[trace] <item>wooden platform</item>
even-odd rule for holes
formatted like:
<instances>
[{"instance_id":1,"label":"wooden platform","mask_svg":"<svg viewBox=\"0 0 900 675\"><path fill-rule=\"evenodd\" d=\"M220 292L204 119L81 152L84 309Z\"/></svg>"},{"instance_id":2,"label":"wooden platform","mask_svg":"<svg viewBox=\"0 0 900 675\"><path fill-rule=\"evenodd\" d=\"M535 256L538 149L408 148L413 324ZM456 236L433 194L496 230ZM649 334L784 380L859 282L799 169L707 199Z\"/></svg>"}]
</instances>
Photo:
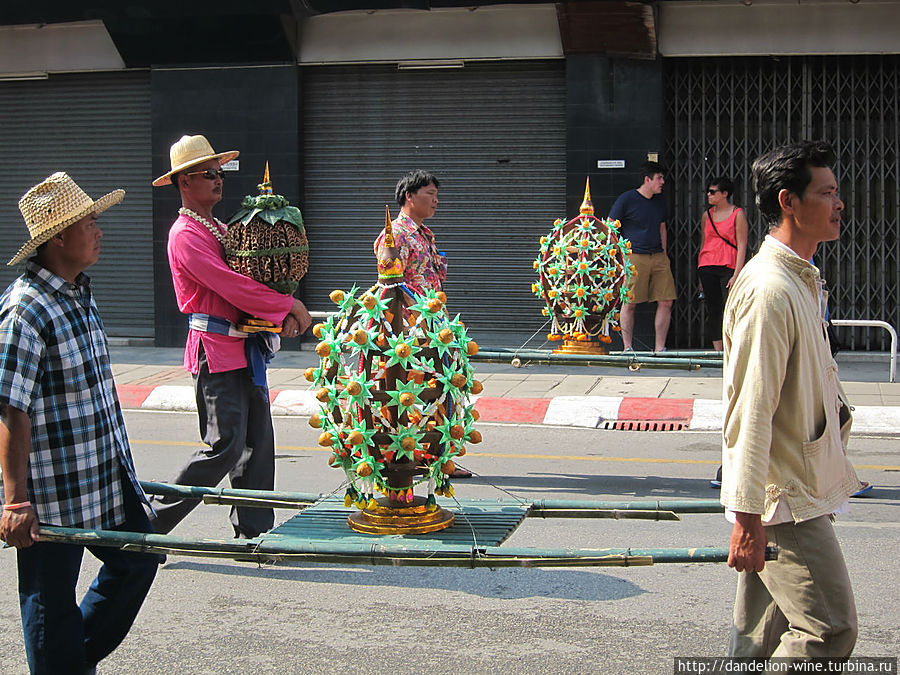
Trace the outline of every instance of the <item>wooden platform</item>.
<instances>
[{"instance_id":1,"label":"wooden platform","mask_svg":"<svg viewBox=\"0 0 900 675\"><path fill-rule=\"evenodd\" d=\"M354 532L348 525L347 518L357 509L343 507L343 497L332 496L314 504L269 532L265 537L267 542L276 541L275 537L284 538L359 544L372 543L388 544L402 541L406 548L434 549L449 545L459 545L498 546L510 536L526 517L531 503L516 504L507 502L501 504L494 500L459 499L458 503L452 500L439 500L439 505L455 513L455 522L451 527L437 532L418 535L374 535Z\"/></svg>"}]
</instances>

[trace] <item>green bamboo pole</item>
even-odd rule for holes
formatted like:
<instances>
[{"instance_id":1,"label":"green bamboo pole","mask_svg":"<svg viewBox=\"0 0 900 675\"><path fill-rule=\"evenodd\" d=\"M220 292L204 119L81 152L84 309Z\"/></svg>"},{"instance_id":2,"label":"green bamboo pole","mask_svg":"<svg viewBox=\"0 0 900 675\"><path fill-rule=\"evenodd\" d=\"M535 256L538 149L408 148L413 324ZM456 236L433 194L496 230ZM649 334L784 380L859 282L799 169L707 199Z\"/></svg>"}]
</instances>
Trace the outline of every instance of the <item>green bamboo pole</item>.
<instances>
[{"instance_id":1,"label":"green bamboo pole","mask_svg":"<svg viewBox=\"0 0 900 675\"><path fill-rule=\"evenodd\" d=\"M585 518L622 520L627 519L665 521L680 521L681 517L672 511L658 510L639 510L633 509L629 510L609 509L568 509L562 508L548 509L544 508L536 512L529 512L527 516L535 516L543 518Z\"/></svg>"},{"instance_id":2,"label":"green bamboo pole","mask_svg":"<svg viewBox=\"0 0 900 675\"><path fill-rule=\"evenodd\" d=\"M649 357L616 354L600 355L570 354L556 354L549 350L535 350L503 351L483 349L469 359L475 361L507 363L516 358L520 360L552 365L568 365L609 366L698 370L702 367L722 368L722 359L685 358L677 357L672 358L659 356Z\"/></svg>"},{"instance_id":3,"label":"green bamboo pole","mask_svg":"<svg viewBox=\"0 0 900 675\"><path fill-rule=\"evenodd\" d=\"M230 498L254 501L272 501L281 502L290 507L295 507L299 504L312 504L326 496L318 493L309 493L223 488L214 488L171 484L148 481L140 481L141 486L146 494L177 497L185 499L210 500L206 503L232 503L224 501L215 502L217 498L221 499ZM261 504L251 504L247 504L260 506Z\"/></svg>"},{"instance_id":4,"label":"green bamboo pole","mask_svg":"<svg viewBox=\"0 0 900 675\"><path fill-rule=\"evenodd\" d=\"M632 510L648 512L663 511L677 513L722 513L725 509L718 500L706 499L699 500L627 501L560 500L556 499L532 500L529 516L544 517L546 512L559 511L570 511L573 517L593 517L588 515L578 516L579 512L587 513L593 510L606 510L627 511Z\"/></svg>"},{"instance_id":5,"label":"green bamboo pole","mask_svg":"<svg viewBox=\"0 0 900 675\"><path fill-rule=\"evenodd\" d=\"M661 563L706 563L727 561L729 550L722 548L642 549L629 548L609 549L551 549L487 547L479 549L467 546L447 545L438 550L417 549L402 545L386 546L375 541L371 543L339 542L319 542L267 535L251 540L195 540L167 535L54 527L43 527L40 531L41 541L113 547L133 551L187 555L201 555L251 561L289 560L326 563L458 567L514 567L613 566L651 565ZM774 559L778 555L774 547L767 547L766 560Z\"/></svg>"},{"instance_id":6,"label":"green bamboo pole","mask_svg":"<svg viewBox=\"0 0 900 675\"><path fill-rule=\"evenodd\" d=\"M615 515L591 515L591 511L604 512L620 512L624 511L690 513L721 513L724 509L718 500L640 500L636 501L618 500L574 500L543 499L524 502L531 505L529 515L533 517L578 517L615 518ZM324 494L274 491L200 487L141 481L141 486L147 494L174 496L182 498L202 500L206 503L231 504L265 507L301 508L312 504L328 496ZM557 514L565 511L567 516Z\"/></svg>"},{"instance_id":7,"label":"green bamboo pole","mask_svg":"<svg viewBox=\"0 0 900 675\"><path fill-rule=\"evenodd\" d=\"M610 355L617 355L628 356L633 355L642 357L681 358L722 360L724 352L720 351L680 350L667 350L663 352L659 352L642 350L642 351L627 352L619 351L611 352Z\"/></svg>"},{"instance_id":8,"label":"green bamboo pole","mask_svg":"<svg viewBox=\"0 0 900 675\"><path fill-rule=\"evenodd\" d=\"M646 350L637 350L629 352L615 351L599 356L620 357L626 357L630 359L636 356L659 358L676 358L721 360L724 352L709 350L667 350L663 352L658 352ZM487 351L492 351L512 357L524 353L538 353L542 354L553 353L553 350L537 348L508 348L498 347ZM476 354L476 361L480 355Z\"/></svg>"}]
</instances>

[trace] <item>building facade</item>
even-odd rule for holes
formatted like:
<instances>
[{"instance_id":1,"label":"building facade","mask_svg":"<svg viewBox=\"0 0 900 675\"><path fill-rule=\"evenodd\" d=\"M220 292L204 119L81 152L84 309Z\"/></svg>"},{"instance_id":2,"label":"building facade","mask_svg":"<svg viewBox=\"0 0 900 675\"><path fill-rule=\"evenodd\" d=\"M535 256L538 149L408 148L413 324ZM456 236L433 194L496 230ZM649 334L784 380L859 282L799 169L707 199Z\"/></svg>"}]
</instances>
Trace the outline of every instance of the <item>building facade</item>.
<instances>
[{"instance_id":1,"label":"building facade","mask_svg":"<svg viewBox=\"0 0 900 675\"><path fill-rule=\"evenodd\" d=\"M228 177L219 217L226 218L255 187L268 160L276 190L302 209L310 240L310 270L298 293L311 309L328 309L331 289L371 285L375 276L371 244L380 229L398 177L411 168L431 169L441 180L440 206L432 224L448 260L449 302L485 344L512 346L543 343L540 303L529 293L538 241L555 219L576 213L587 176L598 215L603 215L619 193L640 184L639 165L650 156L669 166L670 250L678 288L670 345L706 347L695 269L707 180L722 173L734 177L738 203L747 207L755 242L761 235L748 184L749 164L759 152L783 141L822 137L836 144L842 195L847 205L842 241L822 246L818 261L831 285L833 316L900 322L900 243L897 236L900 158L898 87L900 1L728 0L649 2L494 3L225 1L205 10L145 7L144 3L97 0L86 10L55 2L0 10L0 190L0 227L11 257L24 237L15 201L27 188L55 170L66 169L93 195L122 186L127 192L123 205L103 216L104 253L96 268L98 302L110 334L171 346L181 344L187 327L174 302L165 251L166 234L180 204L174 189L150 188L150 180L168 169L168 147L184 133L205 133L217 150L242 150ZM854 349L886 349L886 336L867 329L842 330L842 338Z\"/></svg>"}]
</instances>

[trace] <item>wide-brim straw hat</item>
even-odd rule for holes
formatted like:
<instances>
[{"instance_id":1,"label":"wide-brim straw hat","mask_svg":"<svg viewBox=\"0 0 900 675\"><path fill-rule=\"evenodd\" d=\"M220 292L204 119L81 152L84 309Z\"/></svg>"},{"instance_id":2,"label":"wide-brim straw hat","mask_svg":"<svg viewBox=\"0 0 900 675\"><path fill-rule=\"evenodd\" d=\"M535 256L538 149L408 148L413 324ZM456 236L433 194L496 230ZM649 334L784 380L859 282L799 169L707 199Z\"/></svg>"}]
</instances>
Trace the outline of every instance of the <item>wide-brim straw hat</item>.
<instances>
[{"instance_id":1,"label":"wide-brim straw hat","mask_svg":"<svg viewBox=\"0 0 900 675\"><path fill-rule=\"evenodd\" d=\"M56 172L29 190L19 201L18 205L28 228L31 237L7 264L11 266L20 263L41 245L69 226L92 213L100 213L121 201L126 193L123 189L117 189L96 200L87 195L66 172Z\"/></svg>"},{"instance_id":2,"label":"wide-brim straw hat","mask_svg":"<svg viewBox=\"0 0 900 675\"><path fill-rule=\"evenodd\" d=\"M202 135L189 136L185 135L170 147L170 154L171 170L153 181L152 186L161 186L171 184L171 176L188 168L212 159L218 160L223 164L239 156L239 151L231 151L220 153L215 153L208 140Z\"/></svg>"}]
</instances>

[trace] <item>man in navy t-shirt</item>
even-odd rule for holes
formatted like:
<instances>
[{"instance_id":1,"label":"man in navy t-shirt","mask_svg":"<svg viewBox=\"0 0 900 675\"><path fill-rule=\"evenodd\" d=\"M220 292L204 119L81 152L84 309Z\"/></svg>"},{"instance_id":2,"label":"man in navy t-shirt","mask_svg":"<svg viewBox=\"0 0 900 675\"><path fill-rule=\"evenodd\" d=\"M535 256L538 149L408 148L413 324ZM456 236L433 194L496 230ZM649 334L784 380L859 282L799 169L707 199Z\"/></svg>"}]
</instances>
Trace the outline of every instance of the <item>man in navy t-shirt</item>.
<instances>
[{"instance_id":1,"label":"man in navy t-shirt","mask_svg":"<svg viewBox=\"0 0 900 675\"><path fill-rule=\"evenodd\" d=\"M643 166L643 182L639 188L627 191L618 197L609 214L610 218L621 222L621 235L631 241L632 247L631 261L636 271L630 286L630 301L622 305L620 317L624 349L632 349L635 306L644 302L657 302L655 321L655 352L664 351L673 302L677 296L667 252L667 235L666 230L667 204L661 193L665 180L665 170L658 162L648 161Z\"/></svg>"}]
</instances>

